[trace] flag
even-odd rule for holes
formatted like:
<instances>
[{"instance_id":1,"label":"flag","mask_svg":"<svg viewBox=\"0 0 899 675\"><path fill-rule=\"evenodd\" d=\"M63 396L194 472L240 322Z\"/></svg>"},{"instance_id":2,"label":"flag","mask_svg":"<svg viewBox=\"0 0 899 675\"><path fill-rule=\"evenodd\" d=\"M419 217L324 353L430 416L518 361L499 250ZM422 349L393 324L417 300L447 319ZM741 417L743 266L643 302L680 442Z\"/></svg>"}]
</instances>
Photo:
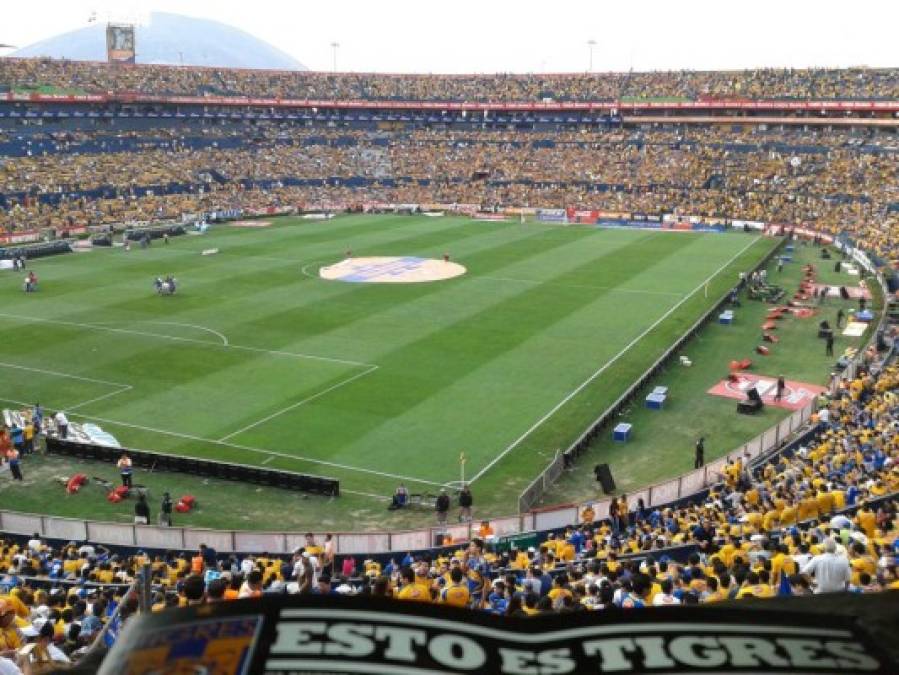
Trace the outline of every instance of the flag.
<instances>
[{"instance_id":1,"label":"flag","mask_svg":"<svg viewBox=\"0 0 899 675\"><path fill-rule=\"evenodd\" d=\"M791 586L789 581L789 577L786 572L782 570L780 576L780 581L777 594L780 597L787 597L792 595Z\"/></svg>"}]
</instances>

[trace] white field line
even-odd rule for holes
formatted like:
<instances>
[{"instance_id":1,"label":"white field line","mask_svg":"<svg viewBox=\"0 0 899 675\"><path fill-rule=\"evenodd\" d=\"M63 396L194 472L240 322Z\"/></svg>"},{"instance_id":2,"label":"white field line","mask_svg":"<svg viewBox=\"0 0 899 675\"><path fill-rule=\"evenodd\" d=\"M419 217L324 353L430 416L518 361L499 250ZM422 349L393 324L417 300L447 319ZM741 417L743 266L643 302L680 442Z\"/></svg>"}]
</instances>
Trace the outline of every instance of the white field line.
<instances>
[{"instance_id":1,"label":"white field line","mask_svg":"<svg viewBox=\"0 0 899 675\"><path fill-rule=\"evenodd\" d=\"M637 289L629 289L612 286L603 286L580 284L557 283L550 281L544 281L525 279L481 275L471 277L474 279L480 279L536 285L545 285L575 289L598 290L606 290L614 292L640 294L681 297L682 293Z\"/></svg>"},{"instance_id":2,"label":"white field line","mask_svg":"<svg viewBox=\"0 0 899 675\"><path fill-rule=\"evenodd\" d=\"M98 402L129 391L133 389L132 385L127 385L121 389L84 401L68 407L66 409L68 413L93 403Z\"/></svg>"},{"instance_id":3,"label":"white field line","mask_svg":"<svg viewBox=\"0 0 899 675\"><path fill-rule=\"evenodd\" d=\"M738 258L762 237L757 236L702 282L692 291L686 295L669 309L657 320L629 343L613 357L592 374L583 382L568 394L564 398L520 436L516 439L484 467L468 480L469 484L475 482L552 416L567 403L584 389L681 306L685 302L702 289L714 278Z\"/></svg>"},{"instance_id":4,"label":"white field line","mask_svg":"<svg viewBox=\"0 0 899 675\"><path fill-rule=\"evenodd\" d=\"M322 280L320 274L310 274L308 270L311 267L315 265L321 265L330 261L323 260L317 260L308 263L302 266L301 271L302 274L310 278Z\"/></svg>"},{"instance_id":5,"label":"white field line","mask_svg":"<svg viewBox=\"0 0 899 675\"><path fill-rule=\"evenodd\" d=\"M380 495L366 492L344 489L341 486L340 490L341 494L350 494L362 496L374 499L380 501L384 502L388 502L392 501L392 497L388 497L384 495Z\"/></svg>"},{"instance_id":6,"label":"white field line","mask_svg":"<svg viewBox=\"0 0 899 675\"><path fill-rule=\"evenodd\" d=\"M444 484L438 482L353 466L281 452L211 439L199 436L136 424L90 415L77 413L72 416L124 427L205 443L266 455L272 457L278 457L290 460L307 462L349 471L354 471L402 481L440 487ZM33 405L27 402L0 397L0 400L18 405L27 406Z\"/></svg>"},{"instance_id":7,"label":"white field line","mask_svg":"<svg viewBox=\"0 0 899 675\"><path fill-rule=\"evenodd\" d=\"M132 385L108 381L49 370L30 367L4 362L0 362L0 368L8 368L39 373L64 378L116 387L116 390L78 403L65 409L71 411L95 402L107 399L133 389Z\"/></svg>"},{"instance_id":8,"label":"white field line","mask_svg":"<svg viewBox=\"0 0 899 675\"><path fill-rule=\"evenodd\" d=\"M0 312L0 316L27 322L42 323L82 328L90 330L103 331L121 334L137 335L162 339L179 342L204 345L220 348L226 348L270 355L275 355L342 364L369 368L375 364L297 352L292 352L276 350L268 350L249 346L232 344L219 344L204 340L121 328L117 328L100 325L50 319Z\"/></svg>"},{"instance_id":9,"label":"white field line","mask_svg":"<svg viewBox=\"0 0 899 675\"><path fill-rule=\"evenodd\" d=\"M361 491L346 489L341 486L340 492L343 494L351 494L370 498L378 501L387 502L391 501L391 497L386 496L382 494L377 494ZM261 462L262 465L267 465L277 458L271 456Z\"/></svg>"},{"instance_id":10,"label":"white field line","mask_svg":"<svg viewBox=\"0 0 899 675\"><path fill-rule=\"evenodd\" d=\"M226 336L215 330L204 326L193 324L174 322L152 321L146 323L157 325L167 325L192 328L198 330L207 332L216 336L221 340L224 346L230 346L229 342Z\"/></svg>"},{"instance_id":11,"label":"white field line","mask_svg":"<svg viewBox=\"0 0 899 675\"><path fill-rule=\"evenodd\" d=\"M139 320L133 322L129 321L107 322L97 322L92 325L99 326L112 326L124 324L138 324L159 325L174 326L192 328L201 331L207 332L218 337L222 342L223 346L230 346L229 342L226 336L220 332L202 325L177 322L157 321L147 321Z\"/></svg>"},{"instance_id":12,"label":"white field line","mask_svg":"<svg viewBox=\"0 0 899 675\"><path fill-rule=\"evenodd\" d=\"M130 388L131 385L71 374L56 371L25 366L4 362L0 362L0 367L3 367L33 372L71 379L88 382L106 385L123 388Z\"/></svg>"},{"instance_id":13,"label":"white field line","mask_svg":"<svg viewBox=\"0 0 899 675\"><path fill-rule=\"evenodd\" d=\"M378 365L374 365L363 371L338 382L331 386L305 398L292 404L219 439L219 441L226 441L233 437L250 430L275 418L293 410L305 404L315 400L333 391L373 372L378 369Z\"/></svg>"}]
</instances>

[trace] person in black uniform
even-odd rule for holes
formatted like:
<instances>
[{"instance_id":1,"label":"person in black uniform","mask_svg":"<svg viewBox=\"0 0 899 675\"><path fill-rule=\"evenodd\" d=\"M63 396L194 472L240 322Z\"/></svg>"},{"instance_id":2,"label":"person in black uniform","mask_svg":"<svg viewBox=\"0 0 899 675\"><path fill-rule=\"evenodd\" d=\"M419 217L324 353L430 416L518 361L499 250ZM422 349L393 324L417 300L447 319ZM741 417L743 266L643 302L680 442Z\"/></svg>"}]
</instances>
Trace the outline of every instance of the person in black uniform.
<instances>
[{"instance_id":1,"label":"person in black uniform","mask_svg":"<svg viewBox=\"0 0 899 675\"><path fill-rule=\"evenodd\" d=\"M459 521L471 521L472 515L473 496L468 485L463 485L463 486L458 498L460 508Z\"/></svg>"},{"instance_id":2,"label":"person in black uniform","mask_svg":"<svg viewBox=\"0 0 899 675\"><path fill-rule=\"evenodd\" d=\"M169 492L165 492L163 495L162 502L160 508L159 524L162 526L171 527L172 523L172 515L173 503Z\"/></svg>"},{"instance_id":3,"label":"person in black uniform","mask_svg":"<svg viewBox=\"0 0 899 675\"><path fill-rule=\"evenodd\" d=\"M138 498L138 500L134 508L134 524L149 524L150 514L150 509L145 497L142 493Z\"/></svg>"},{"instance_id":4,"label":"person in black uniform","mask_svg":"<svg viewBox=\"0 0 899 675\"><path fill-rule=\"evenodd\" d=\"M698 469L704 467L704 437L700 437L695 444L695 448L694 469Z\"/></svg>"},{"instance_id":5,"label":"person in black uniform","mask_svg":"<svg viewBox=\"0 0 899 675\"><path fill-rule=\"evenodd\" d=\"M435 502L435 508L437 515L438 523L442 525L446 524L447 516L450 506L450 500L445 488L443 488L440 493Z\"/></svg>"}]
</instances>

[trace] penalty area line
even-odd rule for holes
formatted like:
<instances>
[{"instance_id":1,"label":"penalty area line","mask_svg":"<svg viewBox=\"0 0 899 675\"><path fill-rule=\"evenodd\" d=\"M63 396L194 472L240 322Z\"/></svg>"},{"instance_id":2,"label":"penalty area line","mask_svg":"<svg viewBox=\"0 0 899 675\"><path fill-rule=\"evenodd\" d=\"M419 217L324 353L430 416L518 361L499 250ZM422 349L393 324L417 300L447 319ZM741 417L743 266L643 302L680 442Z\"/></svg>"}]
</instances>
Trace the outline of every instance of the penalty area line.
<instances>
[{"instance_id":1,"label":"penalty area line","mask_svg":"<svg viewBox=\"0 0 899 675\"><path fill-rule=\"evenodd\" d=\"M111 398L111 397L119 395L132 390L134 388L130 385L125 385L124 388L96 397L80 402L65 409L70 412L74 411L87 405Z\"/></svg>"},{"instance_id":2,"label":"penalty area line","mask_svg":"<svg viewBox=\"0 0 899 675\"><path fill-rule=\"evenodd\" d=\"M38 373L55 377L80 381L114 387L116 387L116 390L80 402L66 407L65 410L72 411L90 404L122 394L133 389L132 385L65 373L59 371L37 368L4 362L0 362L0 368L7 368Z\"/></svg>"},{"instance_id":3,"label":"penalty area line","mask_svg":"<svg viewBox=\"0 0 899 675\"><path fill-rule=\"evenodd\" d=\"M144 336L184 343L204 345L215 348L230 349L270 355L285 356L289 357L363 367L371 367L375 364L298 352L293 352L278 350L271 350L243 345L226 343L219 344L211 341L121 328L116 328L98 324L89 324L77 322L36 317L0 312L1 317L27 322L73 327L97 331ZM178 324L184 326L188 324Z\"/></svg>"},{"instance_id":4,"label":"penalty area line","mask_svg":"<svg viewBox=\"0 0 899 675\"><path fill-rule=\"evenodd\" d=\"M485 466L467 481L470 484L475 482L520 444L532 433L541 426L561 408L582 391L664 321L683 304L703 288L761 239L761 236L757 236L689 293L683 297L652 324L635 338L567 395L548 412L509 445Z\"/></svg>"},{"instance_id":5,"label":"penalty area line","mask_svg":"<svg viewBox=\"0 0 899 675\"><path fill-rule=\"evenodd\" d=\"M372 365L371 367L361 372L340 381L329 387L292 404L265 417L220 438L217 442L223 442L252 429L317 399L329 393L369 374L380 368L376 365Z\"/></svg>"}]
</instances>

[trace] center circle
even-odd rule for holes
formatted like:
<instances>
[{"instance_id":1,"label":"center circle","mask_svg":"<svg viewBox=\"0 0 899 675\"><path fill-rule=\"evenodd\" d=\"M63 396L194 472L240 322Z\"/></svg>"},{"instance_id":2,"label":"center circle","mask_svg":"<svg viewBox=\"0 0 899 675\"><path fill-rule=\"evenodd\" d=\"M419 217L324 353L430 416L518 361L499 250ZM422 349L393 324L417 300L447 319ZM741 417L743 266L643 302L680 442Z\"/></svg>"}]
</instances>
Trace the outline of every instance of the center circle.
<instances>
[{"instance_id":1,"label":"center circle","mask_svg":"<svg viewBox=\"0 0 899 675\"><path fill-rule=\"evenodd\" d=\"M347 258L335 264L321 267L318 273L322 279L354 283L419 283L445 280L460 276L468 271L464 266L446 259L442 260L407 256L399 257L380 256L370 257Z\"/></svg>"}]
</instances>

